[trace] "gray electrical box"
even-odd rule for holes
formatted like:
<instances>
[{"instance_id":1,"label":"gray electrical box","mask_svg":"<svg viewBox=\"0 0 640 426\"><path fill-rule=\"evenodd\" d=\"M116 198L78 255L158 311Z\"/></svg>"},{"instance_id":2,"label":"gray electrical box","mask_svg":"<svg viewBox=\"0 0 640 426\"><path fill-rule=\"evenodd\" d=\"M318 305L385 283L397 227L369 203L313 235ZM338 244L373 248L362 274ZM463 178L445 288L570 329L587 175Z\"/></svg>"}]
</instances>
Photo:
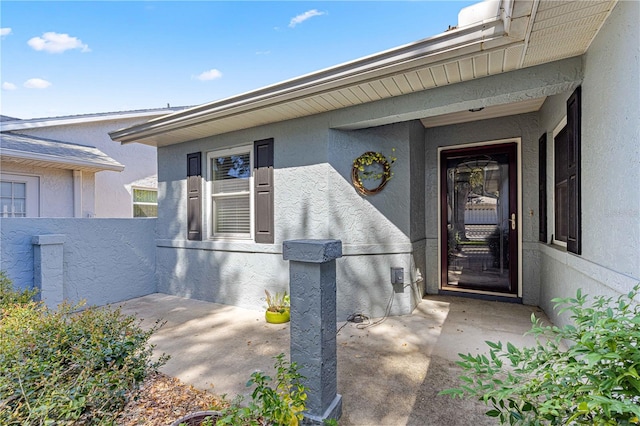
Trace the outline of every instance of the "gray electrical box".
<instances>
[{"instance_id":1,"label":"gray electrical box","mask_svg":"<svg viewBox=\"0 0 640 426\"><path fill-rule=\"evenodd\" d=\"M400 267L391 267L391 284L403 284L404 282L404 268Z\"/></svg>"}]
</instances>

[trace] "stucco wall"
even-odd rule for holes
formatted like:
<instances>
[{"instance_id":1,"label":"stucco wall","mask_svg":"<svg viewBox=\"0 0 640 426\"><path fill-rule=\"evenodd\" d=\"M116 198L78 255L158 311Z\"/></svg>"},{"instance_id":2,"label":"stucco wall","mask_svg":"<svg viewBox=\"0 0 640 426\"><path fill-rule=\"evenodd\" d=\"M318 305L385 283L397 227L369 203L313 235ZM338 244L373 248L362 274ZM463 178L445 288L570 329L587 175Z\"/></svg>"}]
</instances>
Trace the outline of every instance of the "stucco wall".
<instances>
[{"instance_id":1,"label":"stucco wall","mask_svg":"<svg viewBox=\"0 0 640 426\"><path fill-rule=\"evenodd\" d=\"M125 169L121 172L105 171L100 172L95 175L95 216L103 218L123 218L132 217L133 212L131 187L134 182L148 180L155 186L155 177L157 170L156 148L140 144L130 144L122 145L111 140L108 132L134 125L149 119L145 118L124 119L44 127L18 131L19 133L80 144L94 146L112 158L124 165Z\"/></svg>"},{"instance_id":2,"label":"stucco wall","mask_svg":"<svg viewBox=\"0 0 640 426\"><path fill-rule=\"evenodd\" d=\"M32 288L34 281L34 250L31 239L36 235L64 234L63 253L63 266L64 270L63 283L64 297L73 303L85 299L89 305L101 305L117 302L156 292L155 269L155 219L129 219L3 218L0 228L0 269L7 272L17 288Z\"/></svg>"},{"instance_id":3,"label":"stucco wall","mask_svg":"<svg viewBox=\"0 0 640 426\"><path fill-rule=\"evenodd\" d=\"M538 232L538 191L537 186L538 138L541 132L537 112L513 116L427 129L425 134L427 179L426 216L427 242L427 291L436 294L439 285L438 268L438 210L439 206L437 169L438 165L438 147L450 147L463 144L497 141L512 138L520 138L522 182L521 226L522 250L522 298L524 304L535 305L539 304L539 260L537 244Z\"/></svg>"},{"instance_id":4,"label":"stucco wall","mask_svg":"<svg viewBox=\"0 0 640 426\"><path fill-rule=\"evenodd\" d=\"M629 290L640 278L640 193L636 188L640 178L640 125L638 119L640 100L638 93L640 85L640 32L637 19L640 14L640 2L620 1L616 6L583 58L584 78L582 85L582 178L582 254L577 256L557 247L541 244L541 305L554 321L565 324L567 317L559 318L552 311L551 298L573 296L578 288L582 288L584 293L605 295L614 297ZM568 93L548 99L541 111L542 126L550 133L563 116ZM548 192L554 188L549 181ZM548 170L552 165L549 159Z\"/></svg>"},{"instance_id":5,"label":"stucco wall","mask_svg":"<svg viewBox=\"0 0 640 426\"><path fill-rule=\"evenodd\" d=\"M73 171L61 169L25 165L8 162L2 162L0 166L2 173L14 174L28 176L35 176L39 178L39 201L40 217L74 217L74 188ZM95 173L87 172L82 172L82 217L92 217L94 213L95 189Z\"/></svg>"},{"instance_id":6,"label":"stucco wall","mask_svg":"<svg viewBox=\"0 0 640 426\"><path fill-rule=\"evenodd\" d=\"M362 312L375 316L383 316L390 297L394 297L392 314L411 312L421 295L415 285L417 268L424 262L419 229L414 231L416 238L412 241L412 213L410 199L411 167L422 166L422 158L411 162L411 143L422 144L421 132L416 132L413 122L360 131L346 132L328 130L328 114L223 135L158 149L159 167L160 209L158 221L159 239L158 261L159 291L252 308L262 308L265 289L285 289L288 284L288 263L282 260L282 241L306 238L333 238L342 240L345 257L337 261L339 317L344 319L349 313ZM186 241L186 154L201 151L205 158L207 151L246 144L269 137L275 139L275 243L271 245L207 240L200 242ZM374 197L361 197L351 184L352 161L366 150L381 151L390 157L393 148L398 159L393 167L394 176L382 192ZM407 287L399 286L394 289L390 282L390 266L405 268ZM414 244L418 244L419 256L414 258Z\"/></svg>"}]
</instances>

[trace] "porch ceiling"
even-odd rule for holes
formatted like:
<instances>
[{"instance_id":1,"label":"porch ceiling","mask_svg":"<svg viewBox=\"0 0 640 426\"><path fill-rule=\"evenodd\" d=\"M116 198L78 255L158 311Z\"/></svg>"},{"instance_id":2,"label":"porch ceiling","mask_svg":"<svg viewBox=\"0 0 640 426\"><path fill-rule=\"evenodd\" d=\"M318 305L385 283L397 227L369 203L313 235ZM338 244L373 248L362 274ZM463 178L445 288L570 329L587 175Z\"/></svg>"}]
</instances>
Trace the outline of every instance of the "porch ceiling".
<instances>
[{"instance_id":1,"label":"porch ceiling","mask_svg":"<svg viewBox=\"0 0 640 426\"><path fill-rule=\"evenodd\" d=\"M157 146L163 146L271 123L322 113L472 80L583 54L615 4L618 0L568 1L530 0L502 0L492 17L420 41L281 83L151 120L143 124L111 133L112 139L123 143L136 142ZM473 116L473 120L495 116L501 116L534 110L540 107L542 99L523 103L516 108L495 106ZM459 120L470 121L465 110L446 117L423 117L424 126L432 126L439 122L450 124Z\"/></svg>"}]
</instances>

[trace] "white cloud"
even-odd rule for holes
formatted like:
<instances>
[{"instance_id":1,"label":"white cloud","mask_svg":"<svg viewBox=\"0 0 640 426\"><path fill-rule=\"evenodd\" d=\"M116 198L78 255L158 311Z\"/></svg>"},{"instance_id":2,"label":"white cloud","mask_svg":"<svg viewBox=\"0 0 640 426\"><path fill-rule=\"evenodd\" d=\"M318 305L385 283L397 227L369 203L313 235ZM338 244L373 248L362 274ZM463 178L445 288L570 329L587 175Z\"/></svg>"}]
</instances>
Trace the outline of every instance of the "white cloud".
<instances>
[{"instance_id":1,"label":"white cloud","mask_svg":"<svg viewBox=\"0 0 640 426\"><path fill-rule=\"evenodd\" d=\"M271 51L270 50L267 50L263 51L258 51L254 54L259 55L270 55L271 53Z\"/></svg>"},{"instance_id":2,"label":"white cloud","mask_svg":"<svg viewBox=\"0 0 640 426\"><path fill-rule=\"evenodd\" d=\"M2 85L2 90L9 91L18 89L17 88L17 86L15 84L8 82L3 82Z\"/></svg>"},{"instance_id":3,"label":"white cloud","mask_svg":"<svg viewBox=\"0 0 640 426\"><path fill-rule=\"evenodd\" d=\"M67 34L61 34L53 32L45 32L42 37L33 37L26 43L36 51L45 51L49 53L61 53L67 50L78 49L82 52L90 52L88 45L84 44L81 40L75 37L72 37Z\"/></svg>"},{"instance_id":4,"label":"white cloud","mask_svg":"<svg viewBox=\"0 0 640 426\"><path fill-rule=\"evenodd\" d=\"M292 28L301 23L313 17L317 16L321 16L326 14L326 12L321 12L316 9L312 9L296 16L290 20L289 27Z\"/></svg>"},{"instance_id":5,"label":"white cloud","mask_svg":"<svg viewBox=\"0 0 640 426\"><path fill-rule=\"evenodd\" d=\"M7 27L8 28L0 28L0 36L3 37L8 35L12 33L12 29Z\"/></svg>"},{"instance_id":6,"label":"white cloud","mask_svg":"<svg viewBox=\"0 0 640 426\"><path fill-rule=\"evenodd\" d=\"M195 78L201 81L208 81L217 79L222 77L222 73L218 70L216 69L212 69L207 71L203 72L197 76Z\"/></svg>"},{"instance_id":7,"label":"white cloud","mask_svg":"<svg viewBox=\"0 0 640 426\"><path fill-rule=\"evenodd\" d=\"M33 89L43 89L47 88L53 84L51 82L38 78L33 78L28 80L22 85L26 88Z\"/></svg>"}]
</instances>

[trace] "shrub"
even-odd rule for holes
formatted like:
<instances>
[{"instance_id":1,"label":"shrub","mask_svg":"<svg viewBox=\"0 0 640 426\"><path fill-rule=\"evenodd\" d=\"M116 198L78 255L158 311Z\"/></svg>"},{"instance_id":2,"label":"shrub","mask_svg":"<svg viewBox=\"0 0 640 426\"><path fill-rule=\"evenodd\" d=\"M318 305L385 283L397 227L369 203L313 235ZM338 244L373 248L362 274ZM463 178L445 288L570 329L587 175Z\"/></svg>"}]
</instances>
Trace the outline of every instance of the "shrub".
<instances>
[{"instance_id":1,"label":"shrub","mask_svg":"<svg viewBox=\"0 0 640 426\"><path fill-rule=\"evenodd\" d=\"M501 423L532 425L548 424L555 425L640 425L640 306L632 300L639 294L640 286L636 286L632 291L613 302L611 298L595 297L591 304L587 304L587 298L578 291L575 298L558 298L552 300L560 313L570 311L573 324L562 327L545 326L532 315L533 327L529 333L536 336L536 347L520 349L511 344L487 342L490 350L488 355L459 354L463 361L457 362L467 374L460 378L465 383L459 388L446 390L440 393L461 397L477 397L493 408L486 415L497 417Z\"/></svg>"},{"instance_id":2,"label":"shrub","mask_svg":"<svg viewBox=\"0 0 640 426\"><path fill-rule=\"evenodd\" d=\"M146 377L147 373L163 364L167 359L163 356L156 362L151 361L153 347L148 345L149 338L160 325L156 324L150 331L143 331L134 317L122 315L119 309L87 309L77 313L78 306L62 305L55 311L47 309L41 302L27 301L10 287L3 284L1 288L0 325L0 424L18 424L93 425L112 424L125 403L127 391L133 389Z\"/></svg>"},{"instance_id":3,"label":"shrub","mask_svg":"<svg viewBox=\"0 0 640 426\"><path fill-rule=\"evenodd\" d=\"M18 291L14 290L12 281L7 277L5 271L0 271L0 309L7 306L17 303L26 303L32 301L33 299L38 293L38 289Z\"/></svg>"},{"instance_id":4,"label":"shrub","mask_svg":"<svg viewBox=\"0 0 640 426\"><path fill-rule=\"evenodd\" d=\"M217 420L217 425L252 425L295 426L302 420L307 396L306 389L302 383L303 378L298 372L298 367L296 363L289 363L284 360L284 353L275 357L275 365L276 375L274 379L261 372L254 372L247 383L247 387L256 386L251 395L251 400L247 406L242 406L243 397L236 397L232 403L222 411L221 419Z\"/></svg>"}]
</instances>

